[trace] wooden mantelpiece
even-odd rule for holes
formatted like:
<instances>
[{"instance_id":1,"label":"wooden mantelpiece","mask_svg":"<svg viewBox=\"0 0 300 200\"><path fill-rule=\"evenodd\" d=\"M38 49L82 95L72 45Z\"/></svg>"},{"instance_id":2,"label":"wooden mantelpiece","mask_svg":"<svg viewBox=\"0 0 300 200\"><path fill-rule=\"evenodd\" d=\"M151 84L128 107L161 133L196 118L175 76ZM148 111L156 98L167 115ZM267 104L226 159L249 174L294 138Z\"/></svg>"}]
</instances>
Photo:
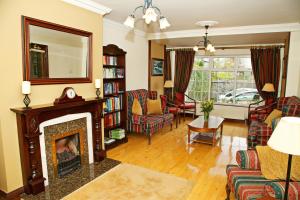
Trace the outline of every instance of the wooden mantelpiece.
<instances>
[{"instance_id":1,"label":"wooden mantelpiece","mask_svg":"<svg viewBox=\"0 0 300 200\"><path fill-rule=\"evenodd\" d=\"M27 194L37 194L45 190L43 173L42 172L42 168L40 147L39 134L40 136L39 124L45 121L65 115L87 112L91 113L92 117L93 150L94 154L94 159L97 163L106 157L106 152L102 148L102 135L101 122L103 99L92 99L88 100L54 105L54 104L35 106L27 109L25 108L12 108L11 110L16 113L19 143L24 189Z\"/></svg>"}]
</instances>

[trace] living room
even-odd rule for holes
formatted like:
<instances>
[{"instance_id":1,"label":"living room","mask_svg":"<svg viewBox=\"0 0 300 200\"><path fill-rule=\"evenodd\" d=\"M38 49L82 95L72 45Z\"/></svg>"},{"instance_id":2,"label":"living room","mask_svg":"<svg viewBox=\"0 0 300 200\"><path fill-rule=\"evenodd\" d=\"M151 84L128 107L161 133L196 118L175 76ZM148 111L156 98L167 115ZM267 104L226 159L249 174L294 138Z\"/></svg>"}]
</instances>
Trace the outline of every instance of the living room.
<instances>
[{"instance_id":1,"label":"living room","mask_svg":"<svg viewBox=\"0 0 300 200\"><path fill-rule=\"evenodd\" d=\"M226 2L216 0L203 2L187 1L179 2L155 0L151 1L57 0L37 1L0 0L1 49L2 72L1 76L0 153L0 198L13 199L224 199L283 199L287 190L290 199L300 199L299 175L293 169L299 166L299 143L295 142L300 137L292 132L299 130L300 64L300 2L296 0L239 1L233 0ZM285 153L281 167L280 176L266 178L264 170L265 160L261 154L267 153L277 159L283 154L277 155L278 151ZM60 157L72 154L80 155L73 159L71 170L68 166L63 172L59 167ZM287 140L274 138L281 133L286 129L291 135ZM247 183L242 182L245 173L255 180ZM286 169L291 169L291 183L287 184ZM274 154L269 150L255 149L257 145L277 150ZM284 146L283 150L275 147L278 143ZM288 154L292 159L292 164L288 166ZM257 189L249 193L249 185ZM66 61L69 56L77 59ZM199 136L208 137L208 142ZM50 41L42 42L47 36ZM280 192L271 187L281 188ZM288 120L276 120L282 117ZM82 74L75 70L83 70Z\"/></svg>"}]
</instances>

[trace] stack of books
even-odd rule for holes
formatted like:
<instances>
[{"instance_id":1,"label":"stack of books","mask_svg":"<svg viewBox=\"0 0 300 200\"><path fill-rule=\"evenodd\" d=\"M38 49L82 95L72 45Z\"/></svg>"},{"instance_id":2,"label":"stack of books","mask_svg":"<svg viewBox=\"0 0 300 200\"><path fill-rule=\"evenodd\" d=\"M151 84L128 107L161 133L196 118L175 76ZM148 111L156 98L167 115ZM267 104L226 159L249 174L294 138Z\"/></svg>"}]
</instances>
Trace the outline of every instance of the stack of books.
<instances>
[{"instance_id":1,"label":"stack of books","mask_svg":"<svg viewBox=\"0 0 300 200\"><path fill-rule=\"evenodd\" d=\"M118 95L120 96L108 98L104 104L103 108L105 113L110 112L117 110L121 110L123 109L122 106L123 102L122 101L122 95Z\"/></svg>"},{"instance_id":2,"label":"stack of books","mask_svg":"<svg viewBox=\"0 0 300 200\"><path fill-rule=\"evenodd\" d=\"M123 129L113 129L115 130L111 130L109 133L110 138L115 139L121 139L125 138L125 130Z\"/></svg>"},{"instance_id":3,"label":"stack of books","mask_svg":"<svg viewBox=\"0 0 300 200\"><path fill-rule=\"evenodd\" d=\"M104 94L107 95L111 94L115 94L119 92L119 84L118 82L115 82L111 83L105 83L104 86Z\"/></svg>"},{"instance_id":4,"label":"stack of books","mask_svg":"<svg viewBox=\"0 0 300 200\"><path fill-rule=\"evenodd\" d=\"M103 56L103 64L106 65L117 65L117 57L115 56Z\"/></svg>"},{"instance_id":5,"label":"stack of books","mask_svg":"<svg viewBox=\"0 0 300 200\"><path fill-rule=\"evenodd\" d=\"M107 79L110 78L124 78L124 69L114 68L103 68L103 77Z\"/></svg>"},{"instance_id":6,"label":"stack of books","mask_svg":"<svg viewBox=\"0 0 300 200\"><path fill-rule=\"evenodd\" d=\"M106 137L104 137L104 143L106 144L110 144L116 141L115 140L115 139L110 138Z\"/></svg>"}]
</instances>

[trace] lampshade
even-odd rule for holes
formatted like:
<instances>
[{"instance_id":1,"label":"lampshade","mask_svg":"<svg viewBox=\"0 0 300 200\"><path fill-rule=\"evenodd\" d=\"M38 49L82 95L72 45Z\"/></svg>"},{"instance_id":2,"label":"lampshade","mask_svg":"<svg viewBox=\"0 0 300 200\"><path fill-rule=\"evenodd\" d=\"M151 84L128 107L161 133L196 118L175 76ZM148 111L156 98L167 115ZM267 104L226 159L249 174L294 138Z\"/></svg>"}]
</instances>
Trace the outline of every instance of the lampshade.
<instances>
[{"instance_id":1,"label":"lampshade","mask_svg":"<svg viewBox=\"0 0 300 200\"><path fill-rule=\"evenodd\" d=\"M300 117L282 117L272 134L268 142L268 145L273 149L283 153L294 155L300 155Z\"/></svg>"},{"instance_id":2,"label":"lampshade","mask_svg":"<svg viewBox=\"0 0 300 200\"><path fill-rule=\"evenodd\" d=\"M150 7L148 8L147 9L143 17L144 20L145 18L145 23L148 24L152 23L151 22L151 21L156 22L157 18L157 14L155 12L154 8Z\"/></svg>"},{"instance_id":3,"label":"lampshade","mask_svg":"<svg viewBox=\"0 0 300 200\"><path fill-rule=\"evenodd\" d=\"M164 88L173 88L173 82L171 80L167 80L164 85Z\"/></svg>"},{"instance_id":4,"label":"lampshade","mask_svg":"<svg viewBox=\"0 0 300 200\"><path fill-rule=\"evenodd\" d=\"M165 17L161 17L159 22L160 24L160 29L162 29L162 30L167 28L170 27L170 23L168 21Z\"/></svg>"},{"instance_id":5,"label":"lampshade","mask_svg":"<svg viewBox=\"0 0 300 200\"><path fill-rule=\"evenodd\" d=\"M271 83L266 83L263 88L262 91L269 92L275 92L274 85Z\"/></svg>"},{"instance_id":6,"label":"lampshade","mask_svg":"<svg viewBox=\"0 0 300 200\"><path fill-rule=\"evenodd\" d=\"M124 25L131 28L134 28L135 20L134 15L129 15L126 20L125 19Z\"/></svg>"}]
</instances>

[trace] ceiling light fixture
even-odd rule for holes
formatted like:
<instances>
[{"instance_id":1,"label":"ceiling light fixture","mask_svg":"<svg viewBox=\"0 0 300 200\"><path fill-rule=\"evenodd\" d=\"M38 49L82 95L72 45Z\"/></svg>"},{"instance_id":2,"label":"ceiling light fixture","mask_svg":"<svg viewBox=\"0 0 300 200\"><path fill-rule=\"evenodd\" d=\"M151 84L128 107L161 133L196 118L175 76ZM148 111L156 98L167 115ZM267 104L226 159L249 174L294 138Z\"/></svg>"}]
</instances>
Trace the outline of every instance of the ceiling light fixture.
<instances>
[{"instance_id":1,"label":"ceiling light fixture","mask_svg":"<svg viewBox=\"0 0 300 200\"><path fill-rule=\"evenodd\" d=\"M144 4L143 6L139 6L135 8L132 14L128 16L124 23L124 25L125 25L131 28L134 28L135 24L135 14L137 10L141 9L143 14L143 17L142 17L145 21L146 24L150 24L152 22L156 22L158 17L159 17L160 30L161 29L165 29L169 27L170 27L170 23L168 21L165 17L161 15L161 12L159 8L155 6L152 5L152 0L144 0Z\"/></svg>"},{"instance_id":2,"label":"ceiling light fixture","mask_svg":"<svg viewBox=\"0 0 300 200\"><path fill-rule=\"evenodd\" d=\"M213 21L201 21L195 24L205 27L205 36L203 36L204 41L200 41L196 44L197 45L193 47L193 50L197 52L200 48L200 44L204 44L203 45L205 49L205 53L208 54L212 54L216 51L215 48L209 40L208 37L208 28L218 23L219 22Z\"/></svg>"}]
</instances>

